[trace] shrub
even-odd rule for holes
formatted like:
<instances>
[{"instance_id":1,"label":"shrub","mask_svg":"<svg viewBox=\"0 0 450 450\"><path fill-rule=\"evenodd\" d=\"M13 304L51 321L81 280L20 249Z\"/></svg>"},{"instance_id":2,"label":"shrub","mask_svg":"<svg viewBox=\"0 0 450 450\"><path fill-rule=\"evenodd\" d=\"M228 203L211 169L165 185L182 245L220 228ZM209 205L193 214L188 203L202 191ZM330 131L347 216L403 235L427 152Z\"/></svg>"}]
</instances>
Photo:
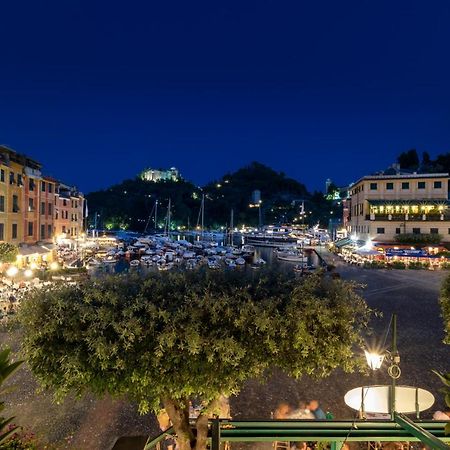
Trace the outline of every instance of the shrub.
<instances>
[{"instance_id":1,"label":"shrub","mask_svg":"<svg viewBox=\"0 0 450 450\"><path fill-rule=\"evenodd\" d=\"M403 234L395 235L395 239L398 243L409 244L422 244L426 245L431 244L435 244L435 245L440 243L442 239L442 235L438 234L420 234L407 233Z\"/></svg>"},{"instance_id":2,"label":"shrub","mask_svg":"<svg viewBox=\"0 0 450 450\"><path fill-rule=\"evenodd\" d=\"M394 261L390 264L392 268L397 269L404 269L406 268L406 264L404 262L400 261Z\"/></svg>"},{"instance_id":3,"label":"shrub","mask_svg":"<svg viewBox=\"0 0 450 450\"><path fill-rule=\"evenodd\" d=\"M417 270L424 269L425 267L425 265L423 263L419 262L410 262L408 266L409 269Z\"/></svg>"}]
</instances>

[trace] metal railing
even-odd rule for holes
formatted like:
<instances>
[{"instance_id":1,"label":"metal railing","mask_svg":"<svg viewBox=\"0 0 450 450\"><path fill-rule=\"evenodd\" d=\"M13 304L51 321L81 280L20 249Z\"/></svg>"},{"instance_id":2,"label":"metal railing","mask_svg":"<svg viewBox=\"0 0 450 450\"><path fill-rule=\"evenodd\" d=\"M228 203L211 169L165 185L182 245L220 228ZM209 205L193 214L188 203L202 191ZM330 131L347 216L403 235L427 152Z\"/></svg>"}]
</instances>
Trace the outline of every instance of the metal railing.
<instances>
[{"instance_id":1,"label":"metal railing","mask_svg":"<svg viewBox=\"0 0 450 450\"><path fill-rule=\"evenodd\" d=\"M332 420L247 420L239 421L224 419L209 419L209 437L211 444L211 450L219 450L221 442L273 442L277 441L296 442L300 441L325 442L332 442L332 448L340 448L344 442L401 441L421 441L437 449L450 449L446 443L450 442L450 435L445 435L445 426L447 422L439 421L411 421L404 416L396 414L395 421L371 420L373 421L359 420L336 421ZM169 436L174 436L173 426L155 438L147 440L144 450L153 450Z\"/></svg>"}]
</instances>

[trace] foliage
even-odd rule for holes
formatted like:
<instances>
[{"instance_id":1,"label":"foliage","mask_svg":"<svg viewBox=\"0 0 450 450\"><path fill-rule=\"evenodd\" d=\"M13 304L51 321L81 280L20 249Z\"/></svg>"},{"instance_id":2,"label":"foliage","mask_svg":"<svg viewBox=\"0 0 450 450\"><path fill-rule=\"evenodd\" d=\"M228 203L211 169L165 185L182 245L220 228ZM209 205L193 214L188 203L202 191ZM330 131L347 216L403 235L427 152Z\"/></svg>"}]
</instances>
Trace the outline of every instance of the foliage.
<instances>
[{"instance_id":1,"label":"foliage","mask_svg":"<svg viewBox=\"0 0 450 450\"><path fill-rule=\"evenodd\" d=\"M403 152L398 156L397 160L400 165L401 168L404 169L414 170L418 169L419 165L419 158L416 150L415 149L411 149L411 150L404 152Z\"/></svg>"},{"instance_id":2,"label":"foliage","mask_svg":"<svg viewBox=\"0 0 450 450\"><path fill-rule=\"evenodd\" d=\"M39 444L34 433L30 432L26 432L20 429L16 426L14 424L10 424L8 428L12 429L14 431L12 435L0 445L0 450L38 450Z\"/></svg>"},{"instance_id":3,"label":"foliage","mask_svg":"<svg viewBox=\"0 0 450 450\"><path fill-rule=\"evenodd\" d=\"M450 268L450 262L443 262L440 267L441 267L441 269L449 270Z\"/></svg>"},{"instance_id":4,"label":"foliage","mask_svg":"<svg viewBox=\"0 0 450 450\"><path fill-rule=\"evenodd\" d=\"M12 387L4 387L5 381L19 368L23 361L10 362L10 355L11 351L8 347L0 351L0 395L2 396L10 391ZM6 418L0 416L0 444L6 441L18 428L9 426L14 419L14 417ZM0 401L0 414L5 408L4 401Z\"/></svg>"},{"instance_id":5,"label":"foliage","mask_svg":"<svg viewBox=\"0 0 450 450\"><path fill-rule=\"evenodd\" d=\"M444 327L446 334L445 342L450 345L450 276L447 276L444 280L441 288L440 295L440 304L442 313L442 317L444 322Z\"/></svg>"},{"instance_id":6,"label":"foliage","mask_svg":"<svg viewBox=\"0 0 450 450\"><path fill-rule=\"evenodd\" d=\"M367 327L370 311L362 298L356 293L355 284L315 274L299 281L293 274L283 273L272 269L256 272L217 271L166 272L149 274L146 278L127 276L106 277L76 286L51 286L36 292L20 307L19 318L24 329L23 348L31 369L44 388L54 388L59 399L71 391L81 394L89 390L97 394L126 395L138 400L141 413L164 405L176 429L181 449L206 449L207 417L214 409L218 396L236 394L247 379L265 376L271 368L278 367L295 378L307 374L319 377L328 375L335 367L352 372L360 362L354 355L353 348L361 343L361 333ZM189 401L199 401L204 408L197 421L197 443L188 422Z\"/></svg>"},{"instance_id":7,"label":"foliage","mask_svg":"<svg viewBox=\"0 0 450 450\"><path fill-rule=\"evenodd\" d=\"M390 263L389 262L389 266L392 268L397 269L404 269L406 268L406 264L404 262L400 261L394 261Z\"/></svg>"},{"instance_id":8,"label":"foliage","mask_svg":"<svg viewBox=\"0 0 450 450\"><path fill-rule=\"evenodd\" d=\"M379 269L386 268L386 264L384 261L380 261L374 260L372 261L365 261L363 267L366 268Z\"/></svg>"},{"instance_id":9,"label":"foliage","mask_svg":"<svg viewBox=\"0 0 450 450\"><path fill-rule=\"evenodd\" d=\"M15 262L18 254L18 247L15 245L9 243L3 242L5 243L0 243L0 262L5 263L10 263Z\"/></svg>"},{"instance_id":10,"label":"foliage","mask_svg":"<svg viewBox=\"0 0 450 450\"><path fill-rule=\"evenodd\" d=\"M444 385L444 388L441 389L445 396L445 400L446 404L450 407L450 373L444 374L438 372L434 370L433 371L440 379ZM445 431L446 434L450 434L450 422L446 424Z\"/></svg>"},{"instance_id":11,"label":"foliage","mask_svg":"<svg viewBox=\"0 0 450 450\"><path fill-rule=\"evenodd\" d=\"M408 269L417 270L423 269L427 269L431 266L430 265L429 263L423 263L419 261L413 261L408 264Z\"/></svg>"},{"instance_id":12,"label":"foliage","mask_svg":"<svg viewBox=\"0 0 450 450\"><path fill-rule=\"evenodd\" d=\"M421 234L405 233L403 234L399 234L395 236L395 240L399 243L410 244L419 244L427 245L429 244L436 245L440 243L443 237L439 234Z\"/></svg>"}]
</instances>

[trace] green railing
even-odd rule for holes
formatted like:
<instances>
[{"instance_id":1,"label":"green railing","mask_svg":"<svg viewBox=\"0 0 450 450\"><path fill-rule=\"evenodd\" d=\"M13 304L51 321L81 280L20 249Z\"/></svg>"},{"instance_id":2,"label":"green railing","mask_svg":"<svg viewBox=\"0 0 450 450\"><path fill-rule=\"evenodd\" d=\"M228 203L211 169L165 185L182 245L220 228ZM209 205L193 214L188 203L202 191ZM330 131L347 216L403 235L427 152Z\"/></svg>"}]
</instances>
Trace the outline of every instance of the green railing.
<instances>
[{"instance_id":1,"label":"green railing","mask_svg":"<svg viewBox=\"0 0 450 450\"><path fill-rule=\"evenodd\" d=\"M369 442L374 441L421 441L435 449L446 450L450 448L445 442L450 442L450 435L445 435L445 426L447 422L437 421L413 421L402 415L397 414L394 421L370 420L341 421L319 420L297 420L239 421L224 419L210 419L209 424L209 436L211 443L211 450L219 450L221 442L249 442L300 441L331 442L333 450L339 450L344 442L349 441ZM143 450L152 450L168 436L175 432L171 428L155 438L148 441Z\"/></svg>"}]
</instances>

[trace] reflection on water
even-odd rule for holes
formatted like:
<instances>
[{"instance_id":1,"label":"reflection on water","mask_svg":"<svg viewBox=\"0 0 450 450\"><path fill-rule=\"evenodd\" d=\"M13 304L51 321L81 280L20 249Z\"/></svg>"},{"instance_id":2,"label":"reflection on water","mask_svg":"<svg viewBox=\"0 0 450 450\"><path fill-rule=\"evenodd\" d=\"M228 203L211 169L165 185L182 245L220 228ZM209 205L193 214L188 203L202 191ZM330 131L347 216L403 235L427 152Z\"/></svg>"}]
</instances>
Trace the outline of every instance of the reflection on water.
<instances>
[{"instance_id":1,"label":"reflection on water","mask_svg":"<svg viewBox=\"0 0 450 450\"><path fill-rule=\"evenodd\" d=\"M254 245L255 249L254 260L261 258L265 260L268 265L276 263L287 268L292 268L299 263L286 261L281 261L277 259L274 253L275 248L265 247L261 247ZM130 265L128 259L122 258L114 264L110 264L100 267L95 271L98 273L105 273L114 274L123 273L130 270ZM321 266L320 256L320 248L318 248L317 252L313 249L305 249L304 251L307 258L308 265L319 267ZM186 235L182 234L173 236L173 240L177 241L184 240L192 243L199 240L199 236ZM157 270L156 266L147 267L145 266L139 266L136 268L131 268L131 270L142 273L146 273ZM234 237L234 245L239 247L244 244L244 237L239 235ZM226 245L222 238L214 240L220 246Z\"/></svg>"}]
</instances>

